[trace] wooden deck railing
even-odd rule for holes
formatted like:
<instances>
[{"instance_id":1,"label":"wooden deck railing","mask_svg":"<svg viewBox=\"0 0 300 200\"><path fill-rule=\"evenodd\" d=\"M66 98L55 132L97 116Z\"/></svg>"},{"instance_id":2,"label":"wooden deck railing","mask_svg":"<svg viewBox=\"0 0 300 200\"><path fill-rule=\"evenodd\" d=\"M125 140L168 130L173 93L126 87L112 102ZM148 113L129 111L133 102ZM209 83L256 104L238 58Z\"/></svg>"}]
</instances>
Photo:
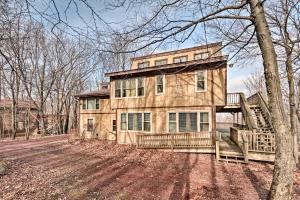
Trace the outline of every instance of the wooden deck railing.
<instances>
[{"instance_id":1,"label":"wooden deck railing","mask_svg":"<svg viewBox=\"0 0 300 200\"><path fill-rule=\"evenodd\" d=\"M257 127L254 120L252 114L251 116L251 111L248 103L243 93L241 93L240 96L241 107L242 113L244 117L246 123L249 129L253 130L257 129Z\"/></svg>"},{"instance_id":2,"label":"wooden deck railing","mask_svg":"<svg viewBox=\"0 0 300 200\"><path fill-rule=\"evenodd\" d=\"M227 93L227 105L239 105L240 103L240 93Z\"/></svg>"},{"instance_id":3,"label":"wooden deck railing","mask_svg":"<svg viewBox=\"0 0 300 200\"><path fill-rule=\"evenodd\" d=\"M267 101L261 92L258 92L253 95L247 98L247 100L250 104L251 105L259 105L262 110L262 111L266 117L269 124L272 126L272 121L270 112L268 106Z\"/></svg>"},{"instance_id":4,"label":"wooden deck railing","mask_svg":"<svg viewBox=\"0 0 300 200\"><path fill-rule=\"evenodd\" d=\"M260 152L271 153L275 153L275 136L274 134L262 133L249 133L247 134L248 138L248 149L249 151Z\"/></svg>"},{"instance_id":5,"label":"wooden deck railing","mask_svg":"<svg viewBox=\"0 0 300 200\"><path fill-rule=\"evenodd\" d=\"M194 132L190 133L177 133L155 134L138 134L137 137L137 146L140 148L146 148L175 149L189 148L208 147L212 147L214 146L212 140L212 133L210 132Z\"/></svg>"}]
</instances>

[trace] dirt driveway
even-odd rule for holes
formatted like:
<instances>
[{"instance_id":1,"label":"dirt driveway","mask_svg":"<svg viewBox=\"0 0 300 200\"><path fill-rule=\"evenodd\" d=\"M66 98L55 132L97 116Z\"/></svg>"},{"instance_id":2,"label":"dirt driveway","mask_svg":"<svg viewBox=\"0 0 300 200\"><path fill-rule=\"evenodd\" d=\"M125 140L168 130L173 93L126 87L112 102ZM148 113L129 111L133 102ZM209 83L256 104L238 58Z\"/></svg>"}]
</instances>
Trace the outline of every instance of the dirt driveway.
<instances>
[{"instance_id":1,"label":"dirt driveway","mask_svg":"<svg viewBox=\"0 0 300 200\"><path fill-rule=\"evenodd\" d=\"M265 199L269 188L272 176L272 165L264 163L252 163L248 165L238 164L216 163L214 155L176 153L176 154L152 150L141 150L131 146L119 145L103 141L95 141L70 143L65 135L24 141L0 142L0 159L4 159L8 164L9 168L4 176L0 176L0 199L9 199L13 200L22 199L121 199L204 199ZM295 200L300 198L300 172L299 167L295 175Z\"/></svg>"}]
</instances>

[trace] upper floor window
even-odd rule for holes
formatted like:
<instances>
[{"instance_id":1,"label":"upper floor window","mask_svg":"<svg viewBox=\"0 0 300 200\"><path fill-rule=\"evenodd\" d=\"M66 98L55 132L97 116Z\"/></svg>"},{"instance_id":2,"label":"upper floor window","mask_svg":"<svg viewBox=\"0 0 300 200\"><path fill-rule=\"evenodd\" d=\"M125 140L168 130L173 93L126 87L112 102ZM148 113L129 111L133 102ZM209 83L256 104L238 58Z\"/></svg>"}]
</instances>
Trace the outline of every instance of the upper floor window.
<instances>
[{"instance_id":1,"label":"upper floor window","mask_svg":"<svg viewBox=\"0 0 300 200\"><path fill-rule=\"evenodd\" d=\"M146 68L150 66L150 62L148 61L146 62L144 62L138 63L138 68Z\"/></svg>"},{"instance_id":2,"label":"upper floor window","mask_svg":"<svg viewBox=\"0 0 300 200\"><path fill-rule=\"evenodd\" d=\"M194 60L198 60L205 59L209 58L210 55L209 52L204 52L200 53L194 54Z\"/></svg>"},{"instance_id":3,"label":"upper floor window","mask_svg":"<svg viewBox=\"0 0 300 200\"><path fill-rule=\"evenodd\" d=\"M179 56L181 57L177 57L173 58L173 63L178 63L187 62L188 61L188 57L186 56Z\"/></svg>"},{"instance_id":4,"label":"upper floor window","mask_svg":"<svg viewBox=\"0 0 300 200\"><path fill-rule=\"evenodd\" d=\"M167 59L162 59L160 60L156 60L155 62L155 66L166 65L167 63Z\"/></svg>"},{"instance_id":5,"label":"upper floor window","mask_svg":"<svg viewBox=\"0 0 300 200\"><path fill-rule=\"evenodd\" d=\"M164 83L165 85L164 80L164 75L157 75L156 78L156 94L163 94L164 92Z\"/></svg>"},{"instance_id":6,"label":"upper floor window","mask_svg":"<svg viewBox=\"0 0 300 200\"><path fill-rule=\"evenodd\" d=\"M87 109L99 109L100 105L99 98L86 98L88 99L83 99L82 109L84 110Z\"/></svg>"},{"instance_id":7,"label":"upper floor window","mask_svg":"<svg viewBox=\"0 0 300 200\"><path fill-rule=\"evenodd\" d=\"M123 89L122 87L123 91L122 96L125 97L132 97L136 96L136 79L126 79L128 80L124 80L123 83Z\"/></svg>"},{"instance_id":8,"label":"upper floor window","mask_svg":"<svg viewBox=\"0 0 300 200\"><path fill-rule=\"evenodd\" d=\"M202 70L200 71L196 71L196 91L200 92L201 91L205 91L207 86L207 71Z\"/></svg>"},{"instance_id":9,"label":"upper floor window","mask_svg":"<svg viewBox=\"0 0 300 200\"><path fill-rule=\"evenodd\" d=\"M130 78L132 79L120 80L116 80L115 83L115 98L125 97L129 97L144 96L144 78Z\"/></svg>"}]
</instances>

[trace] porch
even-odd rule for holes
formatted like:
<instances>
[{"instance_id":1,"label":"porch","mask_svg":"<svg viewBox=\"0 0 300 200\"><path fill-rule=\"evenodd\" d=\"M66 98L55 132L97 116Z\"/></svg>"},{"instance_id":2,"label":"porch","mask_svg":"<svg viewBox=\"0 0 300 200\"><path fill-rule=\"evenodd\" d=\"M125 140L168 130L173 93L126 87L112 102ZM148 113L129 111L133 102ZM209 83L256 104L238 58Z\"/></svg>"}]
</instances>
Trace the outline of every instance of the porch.
<instances>
[{"instance_id":1,"label":"porch","mask_svg":"<svg viewBox=\"0 0 300 200\"><path fill-rule=\"evenodd\" d=\"M271 119L266 102L261 94L262 93L257 93L246 99L243 93L228 93L226 106L219 108L218 107L216 112L225 112L237 114L236 120L239 117L238 113L241 113L242 120L233 122L233 125L230 129L230 135L223 135L217 131L207 132L172 133L156 134L137 134L137 144L138 148L168 149L173 151L188 152L211 153L216 153L217 161L229 161L246 163L250 160L270 161L274 161L275 153L275 136L273 132Z\"/></svg>"}]
</instances>

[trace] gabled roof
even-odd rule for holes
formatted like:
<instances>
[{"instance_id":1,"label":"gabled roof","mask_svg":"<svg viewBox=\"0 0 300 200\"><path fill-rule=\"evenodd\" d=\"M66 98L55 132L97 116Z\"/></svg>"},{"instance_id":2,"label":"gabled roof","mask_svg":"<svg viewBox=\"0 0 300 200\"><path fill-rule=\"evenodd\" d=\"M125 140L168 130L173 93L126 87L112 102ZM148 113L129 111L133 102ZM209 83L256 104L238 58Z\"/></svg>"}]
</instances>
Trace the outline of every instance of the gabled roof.
<instances>
[{"instance_id":1,"label":"gabled roof","mask_svg":"<svg viewBox=\"0 0 300 200\"><path fill-rule=\"evenodd\" d=\"M207 67L208 65L212 65L216 66L219 63L225 64L227 61L227 56L214 56L216 57L211 57L206 59L200 60L194 60L181 63L174 63L158 66L149 67L145 68L137 69L133 69L115 72L106 73L105 75L112 78L113 77L129 75L142 74L153 72L166 72L174 70L185 69L193 67L201 68L202 67Z\"/></svg>"},{"instance_id":2,"label":"gabled roof","mask_svg":"<svg viewBox=\"0 0 300 200\"><path fill-rule=\"evenodd\" d=\"M88 91L73 95L76 97L104 97L102 98L108 97L110 96L110 92L109 89L100 89L102 90Z\"/></svg>"},{"instance_id":3,"label":"gabled roof","mask_svg":"<svg viewBox=\"0 0 300 200\"><path fill-rule=\"evenodd\" d=\"M32 109L37 109L37 108L34 103L34 102L31 101L17 100L17 108L28 108L30 107ZM12 106L13 102L12 100L8 99L4 99L0 100L0 108L10 108Z\"/></svg>"}]
</instances>

